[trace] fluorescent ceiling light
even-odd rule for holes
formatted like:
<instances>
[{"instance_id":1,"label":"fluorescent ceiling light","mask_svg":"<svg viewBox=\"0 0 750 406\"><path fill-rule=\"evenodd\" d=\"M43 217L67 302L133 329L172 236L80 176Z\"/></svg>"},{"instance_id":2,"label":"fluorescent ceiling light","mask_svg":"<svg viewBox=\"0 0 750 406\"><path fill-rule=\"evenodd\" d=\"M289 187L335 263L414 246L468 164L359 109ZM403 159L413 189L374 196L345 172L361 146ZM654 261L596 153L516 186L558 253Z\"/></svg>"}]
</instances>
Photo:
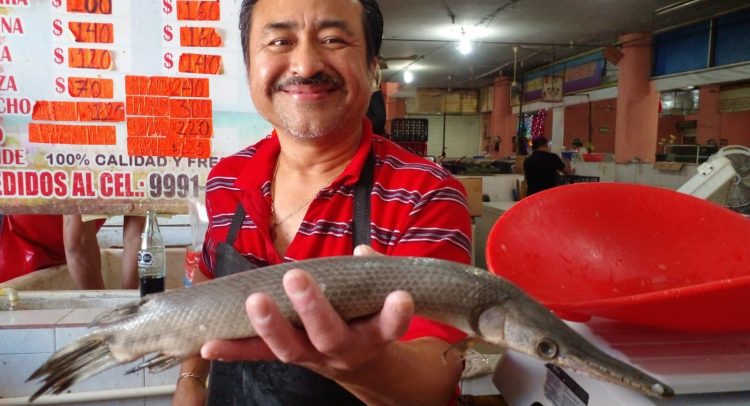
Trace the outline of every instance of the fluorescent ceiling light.
<instances>
[{"instance_id":1,"label":"fluorescent ceiling light","mask_svg":"<svg viewBox=\"0 0 750 406\"><path fill-rule=\"evenodd\" d=\"M404 82L408 84L409 83L413 82L414 78L414 77L413 73L410 70L406 69L408 70L404 71L403 76Z\"/></svg>"},{"instance_id":2,"label":"fluorescent ceiling light","mask_svg":"<svg viewBox=\"0 0 750 406\"><path fill-rule=\"evenodd\" d=\"M655 12L656 15L661 15L673 12L696 3L704 1L705 0L682 0L666 6L656 9Z\"/></svg>"},{"instance_id":3,"label":"fluorescent ceiling light","mask_svg":"<svg viewBox=\"0 0 750 406\"><path fill-rule=\"evenodd\" d=\"M459 52L463 55L467 55L471 53L473 49L472 43L469 40L466 36L463 36L457 48Z\"/></svg>"}]
</instances>

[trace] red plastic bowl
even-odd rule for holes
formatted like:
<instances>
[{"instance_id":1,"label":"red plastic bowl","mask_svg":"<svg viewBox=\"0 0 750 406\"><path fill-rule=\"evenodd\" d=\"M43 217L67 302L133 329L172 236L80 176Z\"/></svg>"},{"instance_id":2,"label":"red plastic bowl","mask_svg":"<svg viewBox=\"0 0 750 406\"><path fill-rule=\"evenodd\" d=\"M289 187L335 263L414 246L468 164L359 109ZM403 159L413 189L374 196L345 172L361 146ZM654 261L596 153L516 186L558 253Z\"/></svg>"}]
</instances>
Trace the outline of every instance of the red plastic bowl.
<instances>
[{"instance_id":1,"label":"red plastic bowl","mask_svg":"<svg viewBox=\"0 0 750 406\"><path fill-rule=\"evenodd\" d=\"M582 157L585 162L599 162L603 160L604 156L603 154L597 153L584 153L586 154L582 154Z\"/></svg>"},{"instance_id":2,"label":"red plastic bowl","mask_svg":"<svg viewBox=\"0 0 750 406\"><path fill-rule=\"evenodd\" d=\"M750 220L719 205L666 189L619 183L580 183L546 190L522 200L501 216L490 232L486 249L487 262L491 271L514 282L560 316L569 320L584 321L594 316L669 329L696 331L750 331Z\"/></svg>"}]
</instances>

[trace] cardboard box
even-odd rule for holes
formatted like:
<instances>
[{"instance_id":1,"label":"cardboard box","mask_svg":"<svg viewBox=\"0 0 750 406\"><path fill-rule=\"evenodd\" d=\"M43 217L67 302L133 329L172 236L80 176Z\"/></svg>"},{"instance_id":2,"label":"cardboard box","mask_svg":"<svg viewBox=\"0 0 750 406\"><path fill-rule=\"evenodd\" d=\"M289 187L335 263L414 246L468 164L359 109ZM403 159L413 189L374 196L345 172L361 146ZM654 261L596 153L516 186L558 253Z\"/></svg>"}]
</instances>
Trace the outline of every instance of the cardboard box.
<instances>
[{"instance_id":1,"label":"cardboard box","mask_svg":"<svg viewBox=\"0 0 750 406\"><path fill-rule=\"evenodd\" d=\"M477 217L482 215L482 197L483 193L482 178L480 177L457 176L456 178L463 184L466 191L469 212L472 217Z\"/></svg>"},{"instance_id":2,"label":"cardboard box","mask_svg":"<svg viewBox=\"0 0 750 406\"><path fill-rule=\"evenodd\" d=\"M662 162L657 162L654 164L654 168L658 170L664 171L668 171L677 172L681 171L684 165L684 163L675 162L671 162L661 161Z\"/></svg>"}]
</instances>

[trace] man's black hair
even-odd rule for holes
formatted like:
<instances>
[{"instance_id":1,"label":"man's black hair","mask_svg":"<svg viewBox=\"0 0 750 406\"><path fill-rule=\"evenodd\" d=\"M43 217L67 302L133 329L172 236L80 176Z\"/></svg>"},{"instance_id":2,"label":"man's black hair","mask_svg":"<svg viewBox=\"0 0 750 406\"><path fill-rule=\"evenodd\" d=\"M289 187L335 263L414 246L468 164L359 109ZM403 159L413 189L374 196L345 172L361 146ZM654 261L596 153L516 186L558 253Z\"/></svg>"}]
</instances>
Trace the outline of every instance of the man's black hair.
<instances>
[{"instance_id":1,"label":"man's black hair","mask_svg":"<svg viewBox=\"0 0 750 406\"><path fill-rule=\"evenodd\" d=\"M379 6L376 0L359 0L363 7L363 14L362 19L367 49L366 56L368 63L379 55L382 41L383 29L383 17ZM246 65L249 61L248 45L250 25L253 9L255 5L259 0L243 0L240 12L239 25L241 33L241 39L244 58Z\"/></svg>"},{"instance_id":2,"label":"man's black hair","mask_svg":"<svg viewBox=\"0 0 750 406\"><path fill-rule=\"evenodd\" d=\"M542 137L537 137L539 138L534 138L532 141L532 150L535 151L539 149L548 145L548 141L546 138Z\"/></svg>"}]
</instances>

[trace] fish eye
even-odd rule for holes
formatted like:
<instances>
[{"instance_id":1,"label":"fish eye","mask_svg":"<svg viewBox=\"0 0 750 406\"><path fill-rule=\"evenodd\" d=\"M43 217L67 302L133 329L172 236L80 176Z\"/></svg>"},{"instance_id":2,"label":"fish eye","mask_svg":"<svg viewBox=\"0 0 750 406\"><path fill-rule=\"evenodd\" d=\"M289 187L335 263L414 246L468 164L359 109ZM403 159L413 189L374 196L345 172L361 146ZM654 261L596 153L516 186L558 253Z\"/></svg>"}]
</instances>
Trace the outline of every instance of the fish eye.
<instances>
[{"instance_id":1,"label":"fish eye","mask_svg":"<svg viewBox=\"0 0 750 406\"><path fill-rule=\"evenodd\" d=\"M558 347L557 343L549 339L544 339L540 340L537 344L536 349L537 353L541 358L546 360L550 360L556 357L558 353Z\"/></svg>"}]
</instances>

